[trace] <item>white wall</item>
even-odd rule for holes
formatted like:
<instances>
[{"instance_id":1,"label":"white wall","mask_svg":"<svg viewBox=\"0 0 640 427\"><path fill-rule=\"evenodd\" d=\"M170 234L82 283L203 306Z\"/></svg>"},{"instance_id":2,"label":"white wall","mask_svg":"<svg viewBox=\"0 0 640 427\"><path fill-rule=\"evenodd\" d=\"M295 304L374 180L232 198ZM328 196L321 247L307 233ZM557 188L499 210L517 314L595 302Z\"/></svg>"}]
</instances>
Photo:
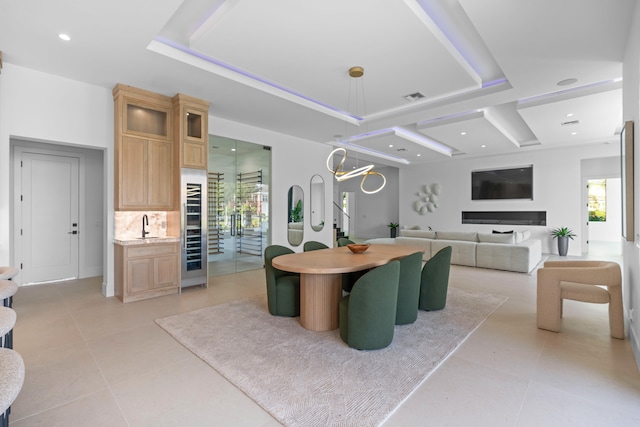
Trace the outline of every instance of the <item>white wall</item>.
<instances>
[{"instance_id":1,"label":"white wall","mask_svg":"<svg viewBox=\"0 0 640 427\"><path fill-rule=\"evenodd\" d=\"M636 149L634 153L634 213L635 242L625 242L623 246L623 262L624 266L623 277L624 282L623 286L626 314L633 310L633 320L629 319L629 336L638 366L640 369L640 328L639 324L640 316L640 260L638 246L640 242L640 220L640 172L640 150ZM640 3L636 3L632 26L629 36L625 53L623 69L623 120L634 120L634 138L636 148L640 137Z\"/></svg>"},{"instance_id":2,"label":"white wall","mask_svg":"<svg viewBox=\"0 0 640 427\"><path fill-rule=\"evenodd\" d=\"M111 240L113 233L113 100L111 90L39 72L5 63L0 78L0 265L10 265L13 261L10 251L10 222L11 218L10 199L10 142L12 138L22 140L32 140L79 147L90 147L105 150L104 163L104 200L103 221L107 244L103 254L104 276L103 291L109 295L113 295L113 246ZM96 266L86 266L86 273Z\"/></svg>"},{"instance_id":3,"label":"white wall","mask_svg":"<svg viewBox=\"0 0 640 427\"><path fill-rule=\"evenodd\" d=\"M361 177L357 177L335 184L337 196L334 200L341 200L341 192L353 192L355 196L355 216L352 220L353 228L350 232L350 237L356 237L360 239L368 239L380 237L389 237L390 233L388 223L399 221L399 173L398 168L377 166L373 170L382 173L386 179L386 186L376 194L366 194L361 191ZM376 176L371 176L364 184L365 189L373 190L382 182ZM340 211L336 208L332 211L334 219Z\"/></svg>"},{"instance_id":4,"label":"white wall","mask_svg":"<svg viewBox=\"0 0 640 427\"><path fill-rule=\"evenodd\" d=\"M588 147L548 150L544 151L534 150L523 153L475 159L448 159L437 163L405 167L400 170L400 224L408 226L419 225L423 227L431 226L435 230L449 230L490 232L494 229L501 230L531 230L532 237L542 240L542 253L557 253L557 245L549 235L551 229L566 226L577 232L580 228L582 211L581 194L581 159L607 157L618 155L619 147L615 144L602 144ZM520 166L533 164L534 171L533 200L505 200L471 201L471 170ZM526 226L461 224L461 211L512 211L547 211L547 226ZM421 215L413 209L413 204L418 199L417 192L434 183L439 183L441 187L438 207L425 215ZM581 255L581 236L579 235L569 245L569 255Z\"/></svg>"}]
</instances>

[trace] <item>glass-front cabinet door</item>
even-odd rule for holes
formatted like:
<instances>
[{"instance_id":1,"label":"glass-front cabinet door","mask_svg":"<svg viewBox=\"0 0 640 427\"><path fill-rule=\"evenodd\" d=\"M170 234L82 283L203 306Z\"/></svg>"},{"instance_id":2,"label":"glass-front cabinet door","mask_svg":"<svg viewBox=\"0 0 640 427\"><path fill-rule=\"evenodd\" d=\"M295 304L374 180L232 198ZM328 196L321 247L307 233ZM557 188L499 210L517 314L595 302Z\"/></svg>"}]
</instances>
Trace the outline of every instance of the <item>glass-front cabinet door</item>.
<instances>
[{"instance_id":1,"label":"glass-front cabinet door","mask_svg":"<svg viewBox=\"0 0 640 427\"><path fill-rule=\"evenodd\" d=\"M208 170L209 184L209 227L209 276L215 276L263 268L263 253L267 243L269 224L269 190L271 155L269 147L219 136L209 135L209 166Z\"/></svg>"}]
</instances>

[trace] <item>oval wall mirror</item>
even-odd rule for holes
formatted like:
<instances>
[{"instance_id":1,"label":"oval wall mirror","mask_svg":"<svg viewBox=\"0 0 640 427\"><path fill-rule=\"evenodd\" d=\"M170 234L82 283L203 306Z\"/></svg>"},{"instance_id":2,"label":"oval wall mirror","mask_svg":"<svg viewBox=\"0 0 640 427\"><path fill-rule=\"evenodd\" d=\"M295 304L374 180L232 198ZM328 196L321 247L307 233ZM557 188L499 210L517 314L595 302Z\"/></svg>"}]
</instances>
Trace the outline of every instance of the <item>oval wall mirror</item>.
<instances>
[{"instance_id":1,"label":"oval wall mirror","mask_svg":"<svg viewBox=\"0 0 640 427\"><path fill-rule=\"evenodd\" d=\"M324 194L324 180L321 176L316 174L317 175L312 176L310 184L310 197L311 219L310 226L315 231L320 231L323 229L325 220L324 216L325 208L324 203L325 199Z\"/></svg>"},{"instance_id":2,"label":"oval wall mirror","mask_svg":"<svg viewBox=\"0 0 640 427\"><path fill-rule=\"evenodd\" d=\"M288 231L287 229L288 242L293 246L297 246L301 244L303 240L304 226L304 214L303 191L300 186L295 185L290 187L288 194Z\"/></svg>"}]
</instances>

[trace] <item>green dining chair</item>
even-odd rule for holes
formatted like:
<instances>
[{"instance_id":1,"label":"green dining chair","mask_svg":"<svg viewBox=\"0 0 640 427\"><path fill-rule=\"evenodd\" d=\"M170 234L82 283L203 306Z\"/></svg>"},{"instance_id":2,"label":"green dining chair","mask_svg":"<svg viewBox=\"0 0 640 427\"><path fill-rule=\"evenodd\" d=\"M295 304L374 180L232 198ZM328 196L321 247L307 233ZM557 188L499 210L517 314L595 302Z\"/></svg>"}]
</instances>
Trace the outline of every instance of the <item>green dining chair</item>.
<instances>
[{"instance_id":1,"label":"green dining chair","mask_svg":"<svg viewBox=\"0 0 640 427\"><path fill-rule=\"evenodd\" d=\"M343 291L347 292L351 292L351 290L354 285L359 278L369 270L363 270L365 271L360 271L348 273L344 273L342 277L342 285ZM338 247L344 247L350 244L354 244L355 242L343 237L338 239L337 244L338 242Z\"/></svg>"},{"instance_id":2,"label":"green dining chair","mask_svg":"<svg viewBox=\"0 0 640 427\"><path fill-rule=\"evenodd\" d=\"M341 298L339 319L340 335L343 341L353 348L361 350L372 350L387 347L393 340L395 324L400 266L400 261L392 261L382 266L377 267L364 274L355 284L350 294Z\"/></svg>"},{"instance_id":3,"label":"green dining chair","mask_svg":"<svg viewBox=\"0 0 640 427\"><path fill-rule=\"evenodd\" d=\"M266 248L264 253L267 290L268 309L271 314L280 316L295 317L300 315L300 275L296 273L286 272L273 267L272 260L277 256L294 253L291 249L278 245L271 245Z\"/></svg>"},{"instance_id":4,"label":"green dining chair","mask_svg":"<svg viewBox=\"0 0 640 427\"><path fill-rule=\"evenodd\" d=\"M342 237L337 240L338 246L339 247L343 247L349 245L347 244L352 244L356 243L352 241L347 238Z\"/></svg>"},{"instance_id":5,"label":"green dining chair","mask_svg":"<svg viewBox=\"0 0 640 427\"><path fill-rule=\"evenodd\" d=\"M446 303L451 262L452 246L447 246L436 253L432 258L427 261L422 270L421 279L419 305L419 310L432 311L444 309Z\"/></svg>"},{"instance_id":6,"label":"green dining chair","mask_svg":"<svg viewBox=\"0 0 640 427\"><path fill-rule=\"evenodd\" d=\"M403 258L400 261L400 266L397 305L395 325L403 325L415 322L417 318L420 293L422 260L422 252L417 252Z\"/></svg>"},{"instance_id":7,"label":"green dining chair","mask_svg":"<svg viewBox=\"0 0 640 427\"><path fill-rule=\"evenodd\" d=\"M316 250L325 249L329 248L328 246L323 243L315 241L308 241L304 243L303 248L304 252Z\"/></svg>"}]
</instances>

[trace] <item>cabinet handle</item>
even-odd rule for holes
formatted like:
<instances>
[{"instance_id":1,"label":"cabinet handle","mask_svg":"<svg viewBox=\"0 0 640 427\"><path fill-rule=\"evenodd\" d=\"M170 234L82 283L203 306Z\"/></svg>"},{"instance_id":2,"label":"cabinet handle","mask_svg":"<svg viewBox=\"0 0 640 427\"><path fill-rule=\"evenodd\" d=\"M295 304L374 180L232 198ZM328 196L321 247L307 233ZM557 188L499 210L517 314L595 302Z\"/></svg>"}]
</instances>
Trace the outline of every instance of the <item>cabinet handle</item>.
<instances>
[{"instance_id":1,"label":"cabinet handle","mask_svg":"<svg viewBox=\"0 0 640 427\"><path fill-rule=\"evenodd\" d=\"M185 202L183 205L183 228L182 232L183 236L183 248L186 252L187 246L187 205Z\"/></svg>"}]
</instances>

